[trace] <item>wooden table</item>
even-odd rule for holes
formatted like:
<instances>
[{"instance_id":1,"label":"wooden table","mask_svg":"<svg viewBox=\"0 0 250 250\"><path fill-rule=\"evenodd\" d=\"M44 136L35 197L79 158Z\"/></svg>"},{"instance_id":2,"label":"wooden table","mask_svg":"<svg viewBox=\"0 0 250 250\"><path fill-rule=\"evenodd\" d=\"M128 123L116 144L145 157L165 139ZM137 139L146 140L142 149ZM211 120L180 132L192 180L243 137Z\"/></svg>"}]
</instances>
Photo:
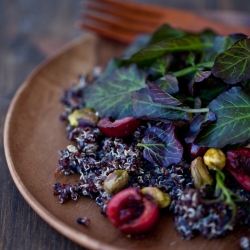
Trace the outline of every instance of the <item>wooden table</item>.
<instances>
[{"instance_id":1,"label":"wooden table","mask_svg":"<svg viewBox=\"0 0 250 250\"><path fill-rule=\"evenodd\" d=\"M13 249L17 250L36 249L52 250L53 249L83 249L82 247L67 239L52 228L39 217L29 206L22 197L12 181L5 159L3 145L3 132L4 122L8 107L16 91L30 72L47 57L53 54L56 49L68 42L74 38L80 36L82 33L74 29L73 26L78 17L78 12L81 0L70 1L66 0L18 1L0 0L0 191L0 249ZM234 23L250 25L250 20L247 15L250 10L250 1L244 1L240 4L235 0L219 1L215 0L205 1L196 0L192 1L176 0L169 0L168 5L170 6L189 9L203 14L204 15ZM157 3L163 5L167 5L165 0L136 0L139 2ZM243 14L238 11L244 11ZM239 12L231 12L235 10Z\"/></svg>"}]
</instances>

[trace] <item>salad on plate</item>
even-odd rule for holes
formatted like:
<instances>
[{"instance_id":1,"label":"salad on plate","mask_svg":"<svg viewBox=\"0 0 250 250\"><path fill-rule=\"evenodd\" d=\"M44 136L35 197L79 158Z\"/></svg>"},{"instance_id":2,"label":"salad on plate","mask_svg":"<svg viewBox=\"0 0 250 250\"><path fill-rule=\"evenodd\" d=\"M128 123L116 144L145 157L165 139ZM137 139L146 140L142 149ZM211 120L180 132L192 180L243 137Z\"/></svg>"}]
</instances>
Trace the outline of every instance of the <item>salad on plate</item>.
<instances>
[{"instance_id":1,"label":"salad on plate","mask_svg":"<svg viewBox=\"0 0 250 250\"><path fill-rule=\"evenodd\" d=\"M67 134L70 144L66 149L60 151L59 165L54 175L78 173L80 178L74 183L54 183L53 192L58 198L61 204L69 199L76 200L82 196L87 196L95 200L101 211L114 226L125 234L133 237L149 234L162 213L173 214L175 228L184 239L190 239L200 234L209 239L224 236L238 225L249 225L250 221L250 67L250 38L243 34L231 34L227 36L220 36L209 30L194 34L175 29L167 25L162 25L153 34L140 36L126 49L121 57L112 59L105 67L96 67L89 74L80 76L78 83L63 92L61 100L64 106L64 111L59 118L66 123ZM88 226L90 222L89 218L78 218L78 222ZM249 248L249 240L247 236L242 239L242 247Z\"/></svg>"}]
</instances>

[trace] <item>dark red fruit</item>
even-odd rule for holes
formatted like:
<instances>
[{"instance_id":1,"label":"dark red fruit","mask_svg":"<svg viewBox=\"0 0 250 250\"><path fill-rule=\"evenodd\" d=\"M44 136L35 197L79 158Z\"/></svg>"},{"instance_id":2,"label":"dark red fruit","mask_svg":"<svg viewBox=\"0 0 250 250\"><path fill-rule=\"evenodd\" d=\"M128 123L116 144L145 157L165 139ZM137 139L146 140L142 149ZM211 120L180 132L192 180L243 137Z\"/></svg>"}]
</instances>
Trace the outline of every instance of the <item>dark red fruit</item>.
<instances>
[{"instance_id":1,"label":"dark red fruit","mask_svg":"<svg viewBox=\"0 0 250 250\"><path fill-rule=\"evenodd\" d=\"M135 131L140 125L140 120L138 120L132 117L128 117L113 121L109 118L105 117L101 119L100 120L97 125L102 134L106 135L104 136L115 137L124 137L133 134Z\"/></svg>"},{"instance_id":2,"label":"dark red fruit","mask_svg":"<svg viewBox=\"0 0 250 250\"><path fill-rule=\"evenodd\" d=\"M112 198L108 204L107 209L107 215L112 224L117 228L123 232L129 234L138 234L143 233L149 230L156 222L159 216L159 208L157 204L149 200L143 196L138 188L127 188L117 194Z\"/></svg>"},{"instance_id":3,"label":"dark red fruit","mask_svg":"<svg viewBox=\"0 0 250 250\"><path fill-rule=\"evenodd\" d=\"M193 143L187 143L185 149L185 153L187 158L191 161L197 158L198 157L203 157L206 152L208 149L208 147L206 147L198 146L197 144Z\"/></svg>"},{"instance_id":4,"label":"dark red fruit","mask_svg":"<svg viewBox=\"0 0 250 250\"><path fill-rule=\"evenodd\" d=\"M250 149L248 148L241 148L237 150L229 150L227 153L227 161L226 168L240 185L245 189L250 192Z\"/></svg>"}]
</instances>

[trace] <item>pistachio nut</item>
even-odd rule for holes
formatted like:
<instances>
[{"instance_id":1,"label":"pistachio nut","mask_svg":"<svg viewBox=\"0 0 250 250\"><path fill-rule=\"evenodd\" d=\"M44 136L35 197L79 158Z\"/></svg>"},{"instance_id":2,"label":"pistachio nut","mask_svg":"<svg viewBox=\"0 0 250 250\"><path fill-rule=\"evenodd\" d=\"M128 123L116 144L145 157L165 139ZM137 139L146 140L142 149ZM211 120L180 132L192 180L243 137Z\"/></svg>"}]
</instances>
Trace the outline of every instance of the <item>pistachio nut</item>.
<instances>
[{"instance_id":1,"label":"pistachio nut","mask_svg":"<svg viewBox=\"0 0 250 250\"><path fill-rule=\"evenodd\" d=\"M163 208L169 206L171 202L171 196L167 193L162 192L161 190L155 187L146 187L142 189L141 188L141 193L144 195L150 196L155 203L161 208Z\"/></svg>"},{"instance_id":2,"label":"pistachio nut","mask_svg":"<svg viewBox=\"0 0 250 250\"><path fill-rule=\"evenodd\" d=\"M107 193L111 194L115 194L119 192L121 190L126 186L128 182L129 176L126 170L115 170L115 171L109 174L104 182L104 189Z\"/></svg>"},{"instance_id":3,"label":"pistachio nut","mask_svg":"<svg viewBox=\"0 0 250 250\"><path fill-rule=\"evenodd\" d=\"M222 150L215 148L212 148L208 149L203 157L204 162L210 169L217 170L217 169L222 170L226 164L226 157Z\"/></svg>"},{"instance_id":4,"label":"pistachio nut","mask_svg":"<svg viewBox=\"0 0 250 250\"><path fill-rule=\"evenodd\" d=\"M79 125L79 124L78 120L80 119L85 120L94 125L97 124L99 118L96 114L94 110L89 108L84 108L82 109L76 110L71 113L68 117L68 120L71 126L75 126L75 127Z\"/></svg>"},{"instance_id":5,"label":"pistachio nut","mask_svg":"<svg viewBox=\"0 0 250 250\"><path fill-rule=\"evenodd\" d=\"M190 169L191 167L191 174L193 178L195 187L198 189L202 189L206 184L211 185L213 184L213 179L208 170L201 157L198 157L192 161L191 164Z\"/></svg>"}]
</instances>

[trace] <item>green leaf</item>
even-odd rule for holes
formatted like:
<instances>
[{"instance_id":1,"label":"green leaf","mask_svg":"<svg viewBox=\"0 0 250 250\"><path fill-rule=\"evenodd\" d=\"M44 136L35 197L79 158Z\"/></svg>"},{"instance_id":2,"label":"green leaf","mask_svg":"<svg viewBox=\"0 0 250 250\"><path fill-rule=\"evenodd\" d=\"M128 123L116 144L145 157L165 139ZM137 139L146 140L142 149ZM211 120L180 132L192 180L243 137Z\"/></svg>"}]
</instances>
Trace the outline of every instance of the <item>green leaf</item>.
<instances>
[{"instance_id":1,"label":"green leaf","mask_svg":"<svg viewBox=\"0 0 250 250\"><path fill-rule=\"evenodd\" d=\"M187 35L180 38L178 38L170 40L165 40L161 42L154 44L148 46L132 56L131 58L127 60L127 63L130 63L145 64L145 61L149 61L153 59L155 59L162 56L166 53L168 52L189 51L198 51L203 49L212 47L214 45L211 43L206 43L202 42L200 36L198 35Z\"/></svg>"},{"instance_id":2,"label":"green leaf","mask_svg":"<svg viewBox=\"0 0 250 250\"><path fill-rule=\"evenodd\" d=\"M212 71L213 75L224 80L226 83L231 84L235 84L243 80L249 79L250 77L250 40L249 38L245 38L238 41L231 47L226 51L218 56L215 61L213 68L212 66Z\"/></svg>"},{"instance_id":3,"label":"green leaf","mask_svg":"<svg viewBox=\"0 0 250 250\"><path fill-rule=\"evenodd\" d=\"M100 76L98 80L99 80L108 76L109 75L110 75L117 69L122 66L122 60L118 58L112 58L108 63L103 74Z\"/></svg>"},{"instance_id":4,"label":"green leaf","mask_svg":"<svg viewBox=\"0 0 250 250\"><path fill-rule=\"evenodd\" d=\"M217 36L216 38L215 36L213 47L210 49L206 51L205 61L214 61L216 57L220 54L224 52L230 47L233 45L234 41L232 38L224 36Z\"/></svg>"},{"instance_id":5,"label":"green leaf","mask_svg":"<svg viewBox=\"0 0 250 250\"><path fill-rule=\"evenodd\" d=\"M193 52L190 52L188 55L187 60L186 58L186 62L187 66L189 64L192 66L196 65L195 64L195 58L196 60L195 55Z\"/></svg>"},{"instance_id":6,"label":"green leaf","mask_svg":"<svg viewBox=\"0 0 250 250\"><path fill-rule=\"evenodd\" d=\"M208 29L206 30L205 30L200 33L201 39L202 41L208 43L206 42L213 43L215 39L215 38L217 35L218 34L214 33L214 31Z\"/></svg>"},{"instance_id":7,"label":"green leaf","mask_svg":"<svg viewBox=\"0 0 250 250\"><path fill-rule=\"evenodd\" d=\"M166 24L164 24L161 26L153 33L150 41L149 44L152 44L160 42L164 40L168 40L177 38L181 37L185 35L185 32L184 32L180 30L175 29Z\"/></svg>"},{"instance_id":8,"label":"green leaf","mask_svg":"<svg viewBox=\"0 0 250 250\"><path fill-rule=\"evenodd\" d=\"M217 79L216 81L212 80L211 81L208 85L209 86L205 86L200 90L199 95L199 96L202 101L203 105L208 105L213 99L226 90L227 86L228 85L221 80Z\"/></svg>"},{"instance_id":9,"label":"green leaf","mask_svg":"<svg viewBox=\"0 0 250 250\"><path fill-rule=\"evenodd\" d=\"M101 80L89 85L86 89L84 93L84 98L87 107L94 108L98 112L101 117L111 117L115 119L118 119L129 116L133 116L132 104L131 99L131 93L146 86L145 82L146 80L146 74L137 68L136 65L132 65L127 68L121 68L117 69L114 73L103 78Z\"/></svg>"},{"instance_id":10,"label":"green leaf","mask_svg":"<svg viewBox=\"0 0 250 250\"><path fill-rule=\"evenodd\" d=\"M137 52L147 46L151 37L151 36L147 34L142 34L144 35L139 35L125 50L122 55L122 58L128 58L130 57Z\"/></svg>"},{"instance_id":11,"label":"green leaf","mask_svg":"<svg viewBox=\"0 0 250 250\"><path fill-rule=\"evenodd\" d=\"M244 91L239 87L234 87L228 91L221 94L209 104L209 108L216 116L217 120L216 122L205 127L201 132L198 137L196 142L200 145L204 145L210 147L222 148L228 144L232 144L239 143L243 142L250 138L250 98L249 94Z\"/></svg>"},{"instance_id":12,"label":"green leaf","mask_svg":"<svg viewBox=\"0 0 250 250\"><path fill-rule=\"evenodd\" d=\"M165 74L173 60L173 56L169 54L168 54L156 59L153 64L149 67L150 71L153 74L160 74L161 76L165 75Z\"/></svg>"}]
</instances>

